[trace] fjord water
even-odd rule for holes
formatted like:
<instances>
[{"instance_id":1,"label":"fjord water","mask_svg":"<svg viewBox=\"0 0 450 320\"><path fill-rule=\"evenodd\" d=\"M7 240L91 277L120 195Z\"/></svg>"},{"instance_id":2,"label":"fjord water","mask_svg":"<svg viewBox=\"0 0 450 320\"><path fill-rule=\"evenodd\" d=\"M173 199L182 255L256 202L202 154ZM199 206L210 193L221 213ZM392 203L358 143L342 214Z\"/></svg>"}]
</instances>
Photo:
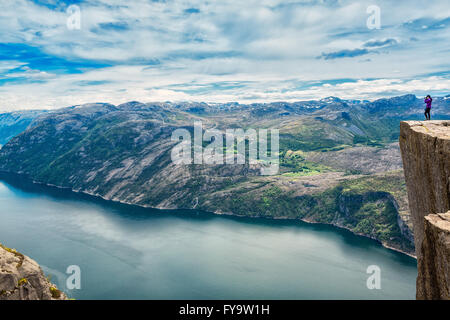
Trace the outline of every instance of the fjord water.
<instances>
[{"instance_id":1,"label":"fjord water","mask_svg":"<svg viewBox=\"0 0 450 320\"><path fill-rule=\"evenodd\" d=\"M189 211L165 211L146 209L104 201L67 191L40 186L15 179L10 181L0 180L0 241L31 257L39 263L51 280L72 297L78 299L415 299L416 262L413 258L384 248L374 241L333 227L295 222L226 217ZM65 287L67 275L66 270L69 265L78 265L81 269L81 290L69 290ZM381 290L369 290L365 284L369 275L366 271L371 264L381 268Z\"/></svg>"}]
</instances>

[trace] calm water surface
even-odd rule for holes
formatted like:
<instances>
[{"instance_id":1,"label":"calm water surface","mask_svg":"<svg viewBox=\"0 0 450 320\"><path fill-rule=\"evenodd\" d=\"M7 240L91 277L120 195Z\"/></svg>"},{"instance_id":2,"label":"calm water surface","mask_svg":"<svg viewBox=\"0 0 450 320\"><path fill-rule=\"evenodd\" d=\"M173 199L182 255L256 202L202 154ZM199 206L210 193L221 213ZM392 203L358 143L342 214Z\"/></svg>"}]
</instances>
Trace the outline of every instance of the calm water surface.
<instances>
[{"instance_id":1,"label":"calm water surface","mask_svg":"<svg viewBox=\"0 0 450 320\"><path fill-rule=\"evenodd\" d=\"M188 211L168 211L152 210L117 204L70 192L35 185L19 180L1 179L0 184L0 241L35 259L58 286L76 299L415 299L416 260L384 248L376 242L330 226L312 225L300 222L275 221L226 217ZM65 288L66 270L69 265L77 265L81 267L82 290L69 290ZM368 276L366 270L369 265L378 265L381 269L381 290L368 290L366 284Z\"/></svg>"}]
</instances>

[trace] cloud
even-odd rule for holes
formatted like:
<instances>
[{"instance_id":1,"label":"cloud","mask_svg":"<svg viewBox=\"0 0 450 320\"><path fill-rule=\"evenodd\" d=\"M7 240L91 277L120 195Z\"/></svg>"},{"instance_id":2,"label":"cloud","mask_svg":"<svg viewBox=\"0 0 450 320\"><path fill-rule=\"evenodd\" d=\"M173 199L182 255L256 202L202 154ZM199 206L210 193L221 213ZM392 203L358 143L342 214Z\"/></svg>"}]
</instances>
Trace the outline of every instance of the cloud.
<instances>
[{"instance_id":1,"label":"cloud","mask_svg":"<svg viewBox=\"0 0 450 320\"><path fill-rule=\"evenodd\" d=\"M396 39L392 38L387 38L389 39L379 40L370 40L363 44L365 45L362 46L371 48L376 47L382 47L391 46L397 44L398 42Z\"/></svg>"},{"instance_id":2,"label":"cloud","mask_svg":"<svg viewBox=\"0 0 450 320\"><path fill-rule=\"evenodd\" d=\"M107 22L99 23L97 27L94 27L94 28L90 30L95 33L105 32L112 31L118 31L118 32L122 31L129 30L129 26L126 22L120 21L116 22Z\"/></svg>"},{"instance_id":3,"label":"cloud","mask_svg":"<svg viewBox=\"0 0 450 320\"><path fill-rule=\"evenodd\" d=\"M447 17L443 19L438 19L431 17L424 17L416 19L407 21L402 26L407 29L410 30L418 32L426 32L431 31L442 30L448 28L450 25L450 17Z\"/></svg>"},{"instance_id":4,"label":"cloud","mask_svg":"<svg viewBox=\"0 0 450 320\"><path fill-rule=\"evenodd\" d=\"M200 13L200 10L196 8L187 8L189 9L185 9L184 12L188 14L191 14Z\"/></svg>"},{"instance_id":5,"label":"cloud","mask_svg":"<svg viewBox=\"0 0 450 320\"><path fill-rule=\"evenodd\" d=\"M450 8L445 0L430 0L425 7L421 1L376 1L381 10L381 30L368 30L366 8L373 2L342 0L329 1L319 0L286 1L280 0L227 0L212 2L197 0L149 1L89 0L83 1L17 0L0 2L0 109L58 107L87 102L100 101L116 103L132 100L152 101L159 100L252 101L293 99L325 94L368 98L391 93L387 86L396 86L396 92L408 93L432 83L443 93L448 92L448 76L449 27ZM70 4L79 5L81 12L81 30L69 30L66 24L69 14L65 11ZM378 89L372 92L364 87L367 81ZM388 82L400 78L402 85ZM430 74L439 75L440 85ZM412 82L427 78L431 81Z\"/></svg>"},{"instance_id":6,"label":"cloud","mask_svg":"<svg viewBox=\"0 0 450 320\"><path fill-rule=\"evenodd\" d=\"M322 58L326 60L344 58L351 58L369 54L370 53L378 52L374 50L365 49L368 48L383 48L390 47L398 43L397 39L391 38L382 40L375 40L373 39L368 41L363 44L363 48L347 49L342 50L334 52L324 53L323 52L321 56L317 57L318 59Z\"/></svg>"},{"instance_id":7,"label":"cloud","mask_svg":"<svg viewBox=\"0 0 450 320\"><path fill-rule=\"evenodd\" d=\"M358 49L354 49L350 50L346 49L334 52L326 53L321 53L323 54L317 58L322 58L326 60L334 59L351 57L355 57L365 55L369 53L369 51L370 50L357 48Z\"/></svg>"}]
</instances>

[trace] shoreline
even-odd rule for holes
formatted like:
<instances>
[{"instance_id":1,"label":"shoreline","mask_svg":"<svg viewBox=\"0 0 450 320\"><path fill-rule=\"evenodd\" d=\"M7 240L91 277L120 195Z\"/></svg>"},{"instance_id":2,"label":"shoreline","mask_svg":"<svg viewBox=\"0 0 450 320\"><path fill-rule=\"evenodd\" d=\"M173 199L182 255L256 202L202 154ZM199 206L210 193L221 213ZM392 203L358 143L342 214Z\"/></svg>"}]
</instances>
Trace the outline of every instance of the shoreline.
<instances>
[{"instance_id":1,"label":"shoreline","mask_svg":"<svg viewBox=\"0 0 450 320\"><path fill-rule=\"evenodd\" d=\"M145 205L141 205L117 199L108 199L101 195L89 192L90 191L77 190L67 187L60 186L48 183L41 182L33 179L24 174L2 171L0 171L2 173L19 176L27 180L28 182L33 184L51 188L55 188L69 191L74 193L87 195L104 201L128 205L140 207L140 208L155 209L163 211L170 210L182 210L203 211L207 213L219 216L222 215L243 218L274 220L282 220L295 222L300 221L310 224L326 225L347 231L357 236L361 236L375 241L385 248L408 256L417 260L417 257L413 254L391 246L388 244L384 243L378 239L371 236L355 232L346 227L337 224L318 222L306 219L298 218L276 217L248 216L246 215L236 214L232 212L221 212L220 209L215 211L210 211L198 210L194 208L158 207L154 207Z\"/></svg>"},{"instance_id":2,"label":"shoreline","mask_svg":"<svg viewBox=\"0 0 450 320\"><path fill-rule=\"evenodd\" d=\"M379 244L385 248L408 256L417 260L417 256L413 254L391 246L383 242L378 239L365 234L359 233L353 231L347 227L331 223L318 222L306 219L298 218L276 217L255 217L231 213L215 212L210 212L219 215L224 215L236 217L249 218L255 219L278 220L283 220L295 222L297 221L301 221L308 224L313 224L330 226L339 229L346 230L354 235L364 237L375 241Z\"/></svg>"}]
</instances>

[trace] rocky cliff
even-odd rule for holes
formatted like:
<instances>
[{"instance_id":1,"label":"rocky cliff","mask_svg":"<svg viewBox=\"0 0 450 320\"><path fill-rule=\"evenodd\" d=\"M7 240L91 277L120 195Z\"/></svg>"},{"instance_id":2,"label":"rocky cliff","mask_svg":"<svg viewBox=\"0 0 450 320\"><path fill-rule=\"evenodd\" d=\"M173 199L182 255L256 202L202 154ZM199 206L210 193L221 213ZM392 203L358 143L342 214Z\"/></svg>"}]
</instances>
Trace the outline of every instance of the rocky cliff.
<instances>
[{"instance_id":1,"label":"rocky cliff","mask_svg":"<svg viewBox=\"0 0 450 320\"><path fill-rule=\"evenodd\" d=\"M40 267L35 261L13 249L8 248L0 244L0 300L67 300L66 295L57 289L44 275Z\"/></svg>"},{"instance_id":2,"label":"rocky cliff","mask_svg":"<svg viewBox=\"0 0 450 320\"><path fill-rule=\"evenodd\" d=\"M424 232L424 237L421 250L422 259L421 290L419 298L428 299L450 299L450 212L443 214L431 214L425 217Z\"/></svg>"},{"instance_id":3,"label":"rocky cliff","mask_svg":"<svg viewBox=\"0 0 450 320\"><path fill-rule=\"evenodd\" d=\"M400 123L400 144L408 193L409 205L413 224L416 252L418 259L417 299L450 299L450 222L448 211L450 207L450 121L431 121L423 122L412 121Z\"/></svg>"}]
</instances>

